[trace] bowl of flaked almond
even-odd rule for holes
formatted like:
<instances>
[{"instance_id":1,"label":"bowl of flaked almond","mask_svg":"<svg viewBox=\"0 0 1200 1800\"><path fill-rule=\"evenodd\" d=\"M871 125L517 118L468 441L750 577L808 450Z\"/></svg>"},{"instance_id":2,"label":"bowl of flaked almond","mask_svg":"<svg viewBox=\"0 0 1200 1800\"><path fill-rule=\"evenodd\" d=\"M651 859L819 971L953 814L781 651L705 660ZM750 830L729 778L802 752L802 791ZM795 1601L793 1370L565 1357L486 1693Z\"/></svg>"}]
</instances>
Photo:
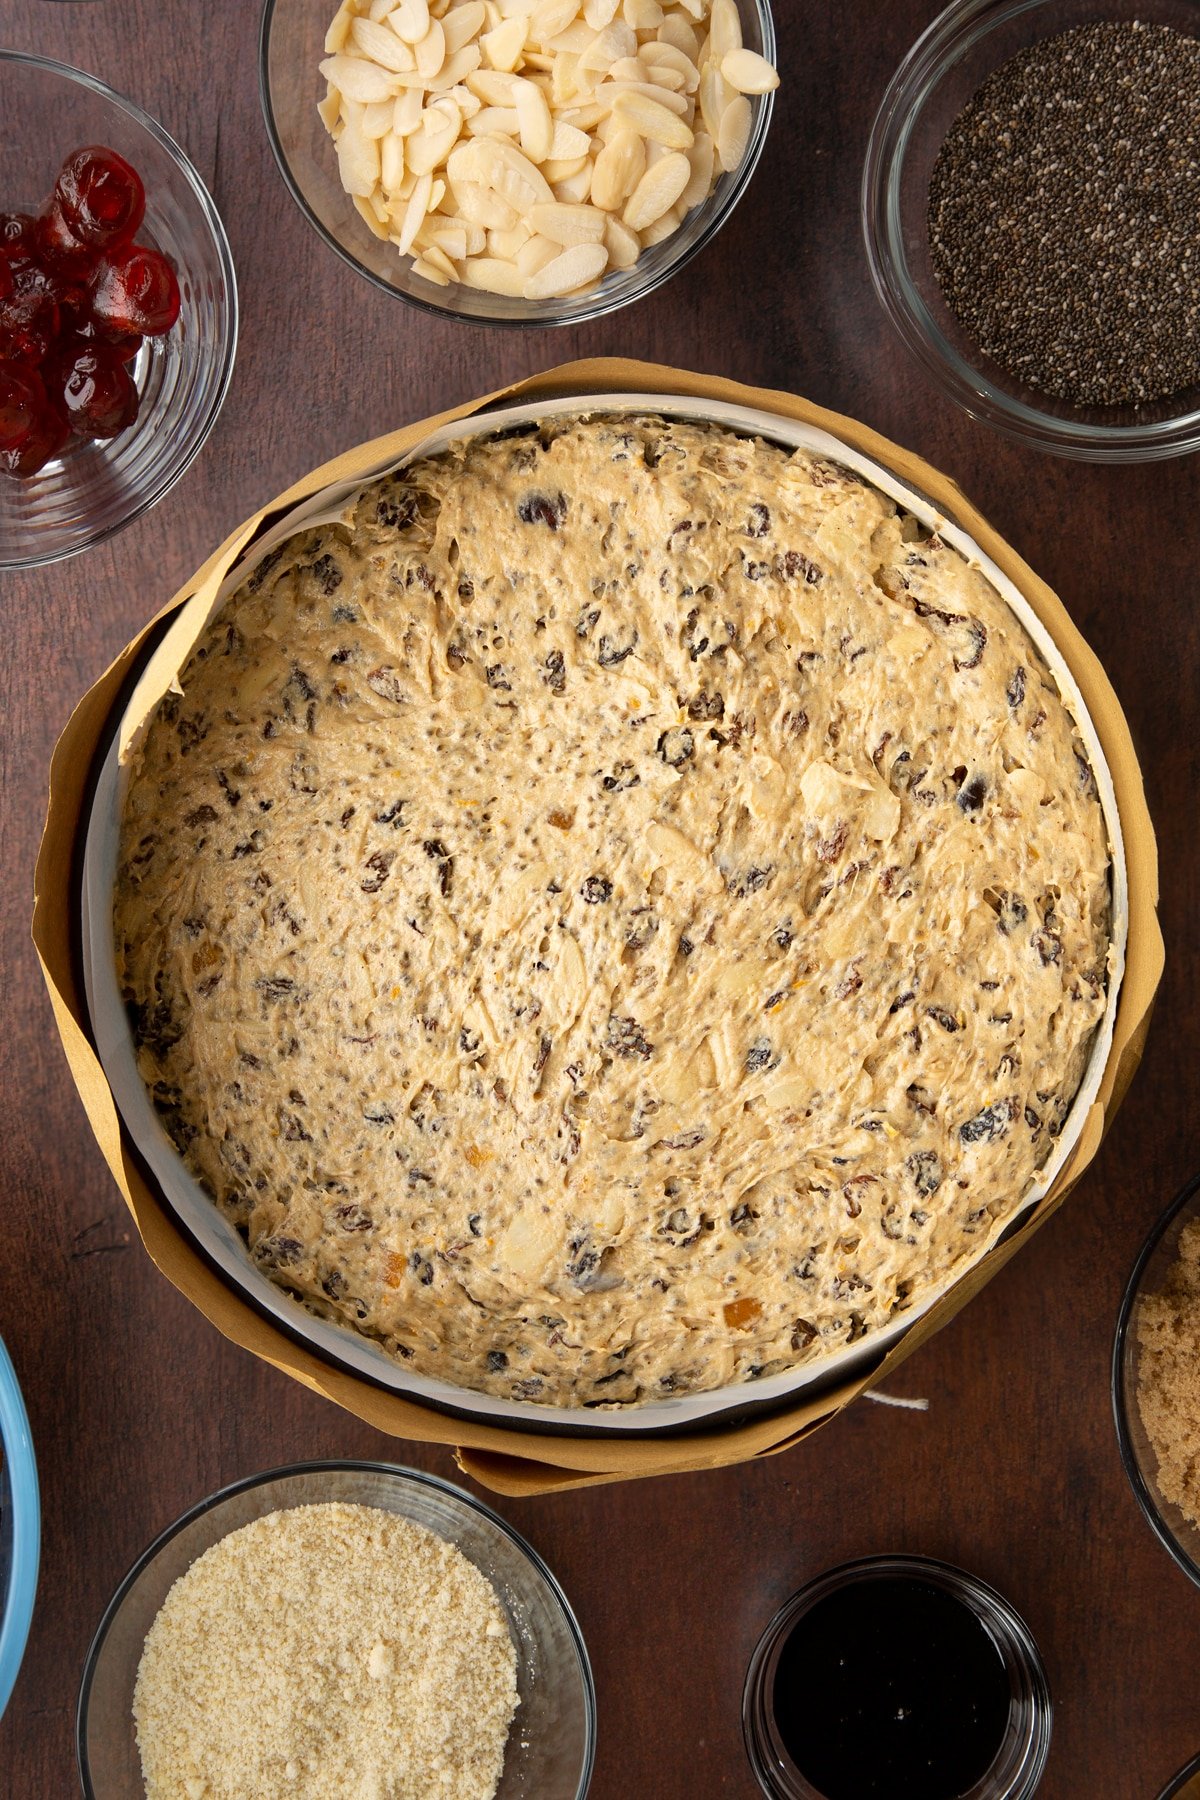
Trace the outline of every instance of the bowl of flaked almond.
<instances>
[{"instance_id":1,"label":"bowl of flaked almond","mask_svg":"<svg viewBox=\"0 0 1200 1800\"><path fill-rule=\"evenodd\" d=\"M775 34L768 0L341 0L276 0L266 0L261 32L260 87L269 137L285 183L325 243L376 285L426 310L483 323L543 326L580 323L650 294L712 240L744 193L764 146L777 84Z\"/></svg>"},{"instance_id":2,"label":"bowl of flaked almond","mask_svg":"<svg viewBox=\"0 0 1200 1800\"><path fill-rule=\"evenodd\" d=\"M587 1654L568 1602L542 1560L496 1513L463 1491L419 1471L371 1463L329 1462L298 1465L242 1480L201 1502L162 1534L131 1568L105 1613L86 1662L78 1709L76 1750L87 1800L236 1800L284 1793L299 1800L574 1800L583 1800L590 1782L595 1740L595 1699Z\"/></svg>"}]
</instances>

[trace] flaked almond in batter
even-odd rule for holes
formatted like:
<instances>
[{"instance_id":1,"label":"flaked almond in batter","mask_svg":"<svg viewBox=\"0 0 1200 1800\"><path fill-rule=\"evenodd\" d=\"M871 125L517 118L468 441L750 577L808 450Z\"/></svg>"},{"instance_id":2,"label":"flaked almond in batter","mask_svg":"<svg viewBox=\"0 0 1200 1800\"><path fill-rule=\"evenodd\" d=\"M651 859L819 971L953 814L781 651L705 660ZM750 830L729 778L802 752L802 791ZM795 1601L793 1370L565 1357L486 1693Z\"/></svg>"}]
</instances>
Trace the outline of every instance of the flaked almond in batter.
<instances>
[{"instance_id":1,"label":"flaked almond in batter","mask_svg":"<svg viewBox=\"0 0 1200 1800\"><path fill-rule=\"evenodd\" d=\"M564 1405L629 1404L774 1373L874 1331L972 1258L1029 1190L1065 1118L1105 1004L1110 866L1095 782L1057 687L1023 628L983 576L878 492L836 464L702 425L623 417L575 420L455 448L365 490L340 525L304 533L270 555L222 610L149 729L128 792L116 917L117 947L146 1080L175 1140L274 1281L427 1373L497 1394Z\"/></svg>"}]
</instances>

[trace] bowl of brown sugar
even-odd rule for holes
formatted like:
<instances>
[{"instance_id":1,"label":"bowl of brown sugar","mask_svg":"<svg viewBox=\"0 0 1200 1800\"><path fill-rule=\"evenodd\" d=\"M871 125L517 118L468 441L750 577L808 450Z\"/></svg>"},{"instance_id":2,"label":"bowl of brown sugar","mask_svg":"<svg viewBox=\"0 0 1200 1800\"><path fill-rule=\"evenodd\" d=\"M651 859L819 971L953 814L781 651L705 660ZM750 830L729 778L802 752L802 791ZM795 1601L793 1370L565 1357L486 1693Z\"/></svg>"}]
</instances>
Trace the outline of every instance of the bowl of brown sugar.
<instances>
[{"instance_id":1,"label":"bowl of brown sugar","mask_svg":"<svg viewBox=\"0 0 1200 1800\"><path fill-rule=\"evenodd\" d=\"M1025 442L1071 458L1115 462L1164 458L1200 447L1200 4L1183 0L955 0L914 44L886 91L873 127L863 177L861 212L873 283L894 327L927 371L968 413Z\"/></svg>"},{"instance_id":2,"label":"bowl of brown sugar","mask_svg":"<svg viewBox=\"0 0 1200 1800\"><path fill-rule=\"evenodd\" d=\"M1198 1175L1184 1188L1156 1224L1141 1251L1127 1285L1115 1335L1112 1371L1113 1408L1123 1463L1134 1493L1158 1538L1185 1572L1200 1586L1200 1179Z\"/></svg>"}]
</instances>

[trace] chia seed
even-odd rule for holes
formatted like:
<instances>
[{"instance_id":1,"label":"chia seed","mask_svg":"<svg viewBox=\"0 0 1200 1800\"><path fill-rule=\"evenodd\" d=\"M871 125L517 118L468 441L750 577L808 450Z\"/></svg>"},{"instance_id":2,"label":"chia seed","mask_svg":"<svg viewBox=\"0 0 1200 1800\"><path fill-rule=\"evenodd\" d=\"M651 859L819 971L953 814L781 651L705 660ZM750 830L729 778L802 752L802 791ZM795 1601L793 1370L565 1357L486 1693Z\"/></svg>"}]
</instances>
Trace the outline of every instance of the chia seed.
<instances>
[{"instance_id":1,"label":"chia seed","mask_svg":"<svg viewBox=\"0 0 1200 1800\"><path fill-rule=\"evenodd\" d=\"M930 180L928 222L933 268L952 313L988 356L1025 385L1079 406L1134 406L1173 396L1200 384L1200 41L1164 26L1108 21L1084 26L1034 44L990 75L947 132Z\"/></svg>"}]
</instances>

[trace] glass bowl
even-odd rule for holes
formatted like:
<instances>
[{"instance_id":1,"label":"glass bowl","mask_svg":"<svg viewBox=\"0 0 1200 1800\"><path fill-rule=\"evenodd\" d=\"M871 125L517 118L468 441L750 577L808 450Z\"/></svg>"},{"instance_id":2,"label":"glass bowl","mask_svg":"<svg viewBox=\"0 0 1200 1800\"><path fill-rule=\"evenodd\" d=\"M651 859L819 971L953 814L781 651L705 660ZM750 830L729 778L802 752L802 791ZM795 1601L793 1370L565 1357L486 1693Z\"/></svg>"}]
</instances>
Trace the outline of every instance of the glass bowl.
<instances>
[{"instance_id":1,"label":"glass bowl","mask_svg":"<svg viewBox=\"0 0 1200 1800\"><path fill-rule=\"evenodd\" d=\"M24 1654L34 1606L40 1554L40 1509L37 1471L29 1425L16 1374L5 1347L0 1340L0 1716L4 1712L13 1689Z\"/></svg>"},{"instance_id":2,"label":"glass bowl","mask_svg":"<svg viewBox=\"0 0 1200 1800\"><path fill-rule=\"evenodd\" d=\"M86 1800L131 1800L143 1790L132 1710L135 1681L145 1637L171 1586L203 1552L233 1531L276 1509L334 1502L375 1506L408 1518L457 1546L491 1582L508 1618L517 1654L520 1703L509 1737L497 1800L583 1800L590 1782L595 1750L595 1699L590 1665L578 1625L556 1580L532 1548L490 1508L458 1488L423 1472L385 1464L334 1461L300 1464L258 1475L224 1488L192 1508L150 1545L122 1582L104 1614L86 1660L77 1710L77 1758Z\"/></svg>"},{"instance_id":3,"label":"glass bowl","mask_svg":"<svg viewBox=\"0 0 1200 1800\"><path fill-rule=\"evenodd\" d=\"M22 480L0 477L0 569L29 567L64 559L110 537L159 501L190 466L218 416L232 375L237 339L236 279L229 243L212 199L186 156L162 128L132 103L87 73L28 54L0 50L0 116L5 124L2 210L37 210L48 196L64 156L81 145L96 143L114 147L137 168L146 188L146 216L138 240L153 244L171 259L178 273L182 299L180 319L166 336L146 341L132 366L140 398L139 419L129 430L106 442L76 441L35 476Z\"/></svg>"},{"instance_id":4,"label":"glass bowl","mask_svg":"<svg viewBox=\"0 0 1200 1800\"><path fill-rule=\"evenodd\" d=\"M970 415L1027 444L1071 458L1107 462L1163 459L1200 447L1200 389L1152 405L1108 409L1076 407L1025 387L989 359L949 311L933 271L927 233L927 196L933 164L950 125L989 74L1027 46L1081 24L1124 19L1172 26L1194 36L1200 28L1198 0L957 0L930 24L896 71L873 123L862 181L862 221L871 275L879 298L902 339L936 383Z\"/></svg>"},{"instance_id":5,"label":"glass bowl","mask_svg":"<svg viewBox=\"0 0 1200 1800\"><path fill-rule=\"evenodd\" d=\"M545 327L576 324L606 315L655 291L715 237L748 186L765 143L775 95L751 97L753 124L746 152L737 170L721 174L709 198L690 212L672 236L643 252L633 269L609 272L596 290L579 297L540 301L507 298L454 284L443 288L414 272L411 259L369 231L340 182L334 146L316 110L326 88L319 71L325 35L337 9L337 0L265 0L260 37L260 94L269 138L283 178L302 212L328 246L377 287L431 313L480 324ZM776 62L776 39L769 0L737 0L746 46Z\"/></svg>"},{"instance_id":6,"label":"glass bowl","mask_svg":"<svg viewBox=\"0 0 1200 1800\"><path fill-rule=\"evenodd\" d=\"M1140 1354L1137 1329L1137 1308L1143 1296L1159 1292L1175 1259L1181 1233L1187 1224L1200 1215L1200 1175L1187 1184L1154 1226L1138 1256L1124 1293L1115 1335L1112 1368L1112 1401L1120 1452L1129 1482L1147 1520L1163 1545L1192 1580L1200 1586L1200 1530L1158 1491L1157 1458L1143 1425L1137 1401Z\"/></svg>"},{"instance_id":7,"label":"glass bowl","mask_svg":"<svg viewBox=\"0 0 1200 1800\"><path fill-rule=\"evenodd\" d=\"M916 1579L947 1592L975 1613L994 1643L1010 1678L1010 1707L1006 1733L990 1769L960 1800L1027 1800L1035 1793L1045 1768L1052 1729L1052 1702L1040 1654L1027 1625L1003 1597L975 1576L935 1559L909 1555L881 1555L855 1560L820 1575L790 1598L771 1621L754 1650L746 1678L742 1708L743 1734L749 1760L762 1793L770 1800L824 1800L791 1759L774 1721L773 1696L776 1674L785 1643L800 1617L832 1593L848 1584L885 1578Z\"/></svg>"}]
</instances>

